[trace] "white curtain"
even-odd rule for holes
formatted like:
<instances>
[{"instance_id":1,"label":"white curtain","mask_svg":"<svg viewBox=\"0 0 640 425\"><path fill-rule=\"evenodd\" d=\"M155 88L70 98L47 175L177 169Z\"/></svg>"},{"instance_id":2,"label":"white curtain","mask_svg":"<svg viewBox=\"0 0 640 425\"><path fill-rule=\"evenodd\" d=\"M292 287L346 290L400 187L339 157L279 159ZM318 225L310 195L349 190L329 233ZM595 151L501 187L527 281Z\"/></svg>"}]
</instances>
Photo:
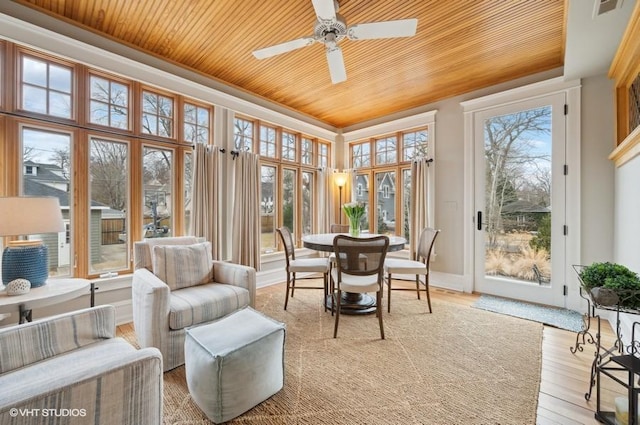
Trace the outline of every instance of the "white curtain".
<instances>
[{"instance_id":1,"label":"white curtain","mask_svg":"<svg viewBox=\"0 0 640 425\"><path fill-rule=\"evenodd\" d=\"M332 178L334 170L327 168L319 168L316 173L317 190L316 191L316 203L317 207L318 233L330 233L330 225L335 222L334 183Z\"/></svg>"},{"instance_id":2,"label":"white curtain","mask_svg":"<svg viewBox=\"0 0 640 425\"><path fill-rule=\"evenodd\" d=\"M234 178L233 191L232 247L232 262L253 267L260 271L260 172L259 155L248 152L239 152L233 163L233 174Z\"/></svg>"},{"instance_id":3,"label":"white curtain","mask_svg":"<svg viewBox=\"0 0 640 425\"><path fill-rule=\"evenodd\" d=\"M409 236L410 252L413 260L414 259L420 233L423 229L429 226L429 221L428 212L429 208L428 201L428 185L429 181L428 172L429 167L426 159L420 159L413 162L411 168L410 218L409 229Z\"/></svg>"},{"instance_id":4,"label":"white curtain","mask_svg":"<svg viewBox=\"0 0 640 425\"><path fill-rule=\"evenodd\" d=\"M218 147L201 144L195 144L192 183L192 206L190 226L190 234L197 237L202 237L211 242L213 259L220 260L222 255L222 234L221 230L222 220L220 213L222 209L221 203L222 197L222 178L224 159L224 155Z\"/></svg>"}]
</instances>

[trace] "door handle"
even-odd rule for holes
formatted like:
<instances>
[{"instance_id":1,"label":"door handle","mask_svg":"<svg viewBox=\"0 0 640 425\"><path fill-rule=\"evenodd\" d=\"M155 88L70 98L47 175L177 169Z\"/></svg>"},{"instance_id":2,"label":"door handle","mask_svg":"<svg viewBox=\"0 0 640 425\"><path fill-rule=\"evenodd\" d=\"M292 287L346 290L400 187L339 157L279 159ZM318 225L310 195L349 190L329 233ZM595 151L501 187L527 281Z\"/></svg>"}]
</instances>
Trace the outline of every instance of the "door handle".
<instances>
[{"instance_id":1,"label":"door handle","mask_svg":"<svg viewBox=\"0 0 640 425\"><path fill-rule=\"evenodd\" d=\"M476 220L477 226L477 230L482 230L482 213L481 211L477 211L477 222Z\"/></svg>"}]
</instances>

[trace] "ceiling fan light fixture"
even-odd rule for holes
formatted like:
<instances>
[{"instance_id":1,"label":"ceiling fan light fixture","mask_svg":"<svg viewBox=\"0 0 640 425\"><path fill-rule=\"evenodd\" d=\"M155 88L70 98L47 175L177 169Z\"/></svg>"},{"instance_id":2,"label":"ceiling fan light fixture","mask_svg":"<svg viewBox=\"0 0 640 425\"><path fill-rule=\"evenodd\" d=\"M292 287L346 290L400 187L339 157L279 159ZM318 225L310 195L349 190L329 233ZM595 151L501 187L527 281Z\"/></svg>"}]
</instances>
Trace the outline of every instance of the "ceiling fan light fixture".
<instances>
[{"instance_id":1,"label":"ceiling fan light fixture","mask_svg":"<svg viewBox=\"0 0 640 425\"><path fill-rule=\"evenodd\" d=\"M311 0L316 14L316 21L314 25L314 35L260 49L253 52L255 58L262 59L295 50L318 41L324 44L332 82L334 84L346 80L346 71L341 49L337 44L345 38L356 40L403 37L407 37L415 35L417 24L417 19L408 19L358 24L349 27L344 17L337 13L339 6L337 0Z\"/></svg>"}]
</instances>

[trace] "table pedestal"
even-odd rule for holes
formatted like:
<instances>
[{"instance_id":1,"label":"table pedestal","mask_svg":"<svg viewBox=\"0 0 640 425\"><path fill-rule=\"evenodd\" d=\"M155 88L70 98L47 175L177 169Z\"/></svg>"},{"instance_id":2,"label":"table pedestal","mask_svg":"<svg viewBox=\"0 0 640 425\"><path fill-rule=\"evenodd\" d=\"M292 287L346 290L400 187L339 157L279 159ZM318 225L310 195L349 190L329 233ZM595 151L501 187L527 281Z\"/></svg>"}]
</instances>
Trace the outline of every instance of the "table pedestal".
<instances>
[{"instance_id":1,"label":"table pedestal","mask_svg":"<svg viewBox=\"0 0 640 425\"><path fill-rule=\"evenodd\" d=\"M376 312L376 299L368 294L344 292L342 292L341 303L341 314L352 315L356 315L371 314ZM331 295L328 295L325 301L327 309L331 309L332 301Z\"/></svg>"}]
</instances>

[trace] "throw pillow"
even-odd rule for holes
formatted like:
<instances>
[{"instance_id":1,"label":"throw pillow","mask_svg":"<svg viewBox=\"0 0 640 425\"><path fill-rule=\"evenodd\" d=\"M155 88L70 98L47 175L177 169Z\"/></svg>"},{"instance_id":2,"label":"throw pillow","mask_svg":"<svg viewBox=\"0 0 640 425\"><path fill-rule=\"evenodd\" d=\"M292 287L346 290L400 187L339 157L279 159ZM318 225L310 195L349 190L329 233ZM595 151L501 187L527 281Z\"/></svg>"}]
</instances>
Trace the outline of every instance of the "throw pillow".
<instances>
[{"instance_id":1,"label":"throw pillow","mask_svg":"<svg viewBox=\"0 0 640 425\"><path fill-rule=\"evenodd\" d=\"M211 249L211 245L209 241L191 245L157 245L153 247L153 272L156 276L167 284L171 290L175 290L188 287L211 282L213 277L213 271Z\"/></svg>"}]
</instances>

